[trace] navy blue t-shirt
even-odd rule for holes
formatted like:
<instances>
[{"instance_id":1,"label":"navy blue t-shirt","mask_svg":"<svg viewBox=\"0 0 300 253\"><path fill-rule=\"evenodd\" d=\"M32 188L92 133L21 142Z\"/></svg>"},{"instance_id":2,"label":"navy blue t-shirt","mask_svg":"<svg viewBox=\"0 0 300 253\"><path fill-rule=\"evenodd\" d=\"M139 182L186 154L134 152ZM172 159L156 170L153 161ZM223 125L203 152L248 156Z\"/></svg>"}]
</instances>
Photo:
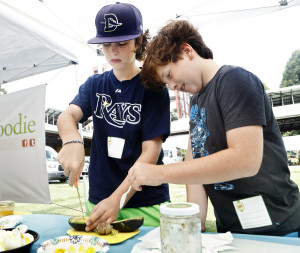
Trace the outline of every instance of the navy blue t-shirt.
<instances>
[{"instance_id":1,"label":"navy blue t-shirt","mask_svg":"<svg viewBox=\"0 0 300 253\"><path fill-rule=\"evenodd\" d=\"M155 92L144 88L139 74L134 77L130 80L120 81L115 77L112 70L100 74L96 74L92 76L79 88L79 92L70 104L77 104L81 109L84 115L81 121L82 123L92 115L93 119L94 129L91 149L89 173L89 202L95 204L110 196L126 177L130 168L136 161L141 154L143 141L151 140L159 136L163 136L164 141L170 133L170 101L167 89L160 92ZM143 190L136 193L124 207L139 207L155 205L169 200L169 189L167 183L157 187L151 187L143 186ZM120 138L125 141L121 154L121 159L108 156L108 137ZM157 164L162 164L163 153L162 150Z\"/></svg>"}]
</instances>

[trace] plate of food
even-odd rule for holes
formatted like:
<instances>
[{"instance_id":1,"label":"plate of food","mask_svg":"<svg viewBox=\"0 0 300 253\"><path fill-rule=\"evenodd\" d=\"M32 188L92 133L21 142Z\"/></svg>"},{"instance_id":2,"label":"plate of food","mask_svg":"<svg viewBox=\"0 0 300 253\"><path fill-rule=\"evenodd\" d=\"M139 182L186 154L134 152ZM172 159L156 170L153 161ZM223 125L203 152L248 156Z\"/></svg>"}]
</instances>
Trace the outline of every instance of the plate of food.
<instances>
[{"instance_id":1,"label":"plate of food","mask_svg":"<svg viewBox=\"0 0 300 253\"><path fill-rule=\"evenodd\" d=\"M109 243L105 240L101 238L97 237L90 236L84 235L73 235L71 236L62 236L51 239L43 242L37 249L37 253L70 253L68 252L77 253L106 253L109 249Z\"/></svg>"}]
</instances>

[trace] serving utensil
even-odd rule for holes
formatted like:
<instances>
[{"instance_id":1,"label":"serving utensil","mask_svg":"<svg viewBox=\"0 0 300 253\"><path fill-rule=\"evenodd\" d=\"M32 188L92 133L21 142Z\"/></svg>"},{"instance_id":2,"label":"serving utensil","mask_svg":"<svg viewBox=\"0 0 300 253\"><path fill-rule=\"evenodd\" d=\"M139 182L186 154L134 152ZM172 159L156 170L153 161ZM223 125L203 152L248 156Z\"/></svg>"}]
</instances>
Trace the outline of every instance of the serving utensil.
<instances>
[{"instance_id":1,"label":"serving utensil","mask_svg":"<svg viewBox=\"0 0 300 253\"><path fill-rule=\"evenodd\" d=\"M82 214L82 218L84 219L84 215L85 216L83 211L83 207L81 201L79 190L78 185L78 179L76 179L74 183L75 188L77 189L78 197L80 204Z\"/></svg>"},{"instance_id":2,"label":"serving utensil","mask_svg":"<svg viewBox=\"0 0 300 253\"><path fill-rule=\"evenodd\" d=\"M122 209L125 201L128 193L131 189L131 185L130 185L127 191L128 192L125 192L122 196L120 200L120 209Z\"/></svg>"}]
</instances>

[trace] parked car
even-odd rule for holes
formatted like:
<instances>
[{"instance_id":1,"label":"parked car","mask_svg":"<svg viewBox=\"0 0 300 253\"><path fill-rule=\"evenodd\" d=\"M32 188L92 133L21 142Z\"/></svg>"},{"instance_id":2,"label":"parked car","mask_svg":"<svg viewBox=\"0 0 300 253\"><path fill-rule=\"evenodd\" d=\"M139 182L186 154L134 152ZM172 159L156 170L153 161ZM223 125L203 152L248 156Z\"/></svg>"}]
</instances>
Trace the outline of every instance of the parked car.
<instances>
[{"instance_id":1,"label":"parked car","mask_svg":"<svg viewBox=\"0 0 300 253\"><path fill-rule=\"evenodd\" d=\"M63 169L56 159L57 155L57 153L52 147L46 146L46 161L48 176L48 181L54 180L58 180L61 182L66 182L68 178L64 175L64 173Z\"/></svg>"},{"instance_id":2,"label":"parked car","mask_svg":"<svg viewBox=\"0 0 300 253\"><path fill-rule=\"evenodd\" d=\"M178 162L182 162L184 159L184 157L180 149L181 148L175 147L164 147L163 149L164 155L163 160L164 164L174 163Z\"/></svg>"},{"instance_id":3,"label":"parked car","mask_svg":"<svg viewBox=\"0 0 300 253\"><path fill-rule=\"evenodd\" d=\"M297 158L293 157L292 158L288 158L288 164L291 166L296 165L300 165L300 158L295 157Z\"/></svg>"}]
</instances>

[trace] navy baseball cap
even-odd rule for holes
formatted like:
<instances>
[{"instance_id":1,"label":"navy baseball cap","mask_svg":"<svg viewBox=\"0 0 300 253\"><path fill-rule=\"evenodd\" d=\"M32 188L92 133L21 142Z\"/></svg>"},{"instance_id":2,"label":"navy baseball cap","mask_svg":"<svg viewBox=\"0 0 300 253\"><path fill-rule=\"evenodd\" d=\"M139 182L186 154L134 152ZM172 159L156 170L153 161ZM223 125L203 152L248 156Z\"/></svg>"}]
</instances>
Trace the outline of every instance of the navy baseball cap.
<instances>
[{"instance_id":1,"label":"navy baseball cap","mask_svg":"<svg viewBox=\"0 0 300 253\"><path fill-rule=\"evenodd\" d=\"M141 12L132 4L116 2L116 4L107 5L100 9L96 17L95 22L97 32L97 36L87 41L90 44L95 44L110 43L126 41L136 38L143 34L143 24Z\"/></svg>"}]
</instances>

